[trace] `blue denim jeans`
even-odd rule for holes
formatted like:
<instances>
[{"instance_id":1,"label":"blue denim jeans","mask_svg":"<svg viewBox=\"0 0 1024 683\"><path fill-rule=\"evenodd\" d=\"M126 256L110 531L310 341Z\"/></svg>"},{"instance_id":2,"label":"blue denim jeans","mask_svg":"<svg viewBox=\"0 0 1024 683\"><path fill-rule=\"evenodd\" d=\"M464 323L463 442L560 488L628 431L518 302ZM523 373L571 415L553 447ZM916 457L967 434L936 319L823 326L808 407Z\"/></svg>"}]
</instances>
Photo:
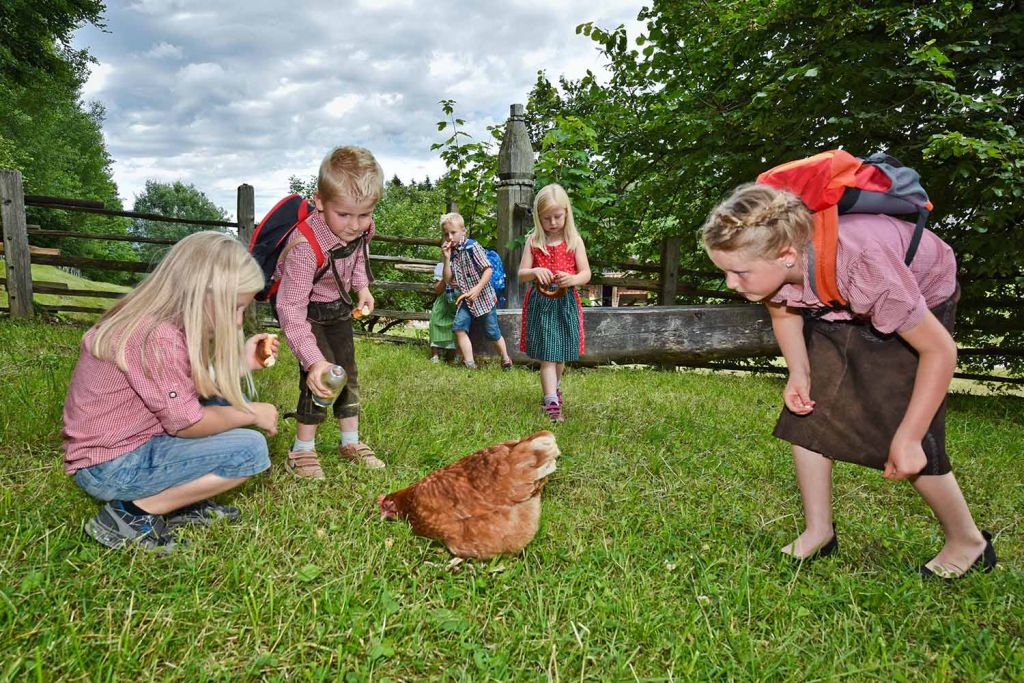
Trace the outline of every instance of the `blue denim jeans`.
<instances>
[{"instance_id":1,"label":"blue denim jeans","mask_svg":"<svg viewBox=\"0 0 1024 683\"><path fill-rule=\"evenodd\" d=\"M490 341L496 341L502 338L501 330L498 324L497 313L497 308L495 307L485 314L477 318L484 327L484 336ZM453 332L458 331L469 332L473 317L467 305L461 304L455 314L452 325Z\"/></svg>"},{"instance_id":2,"label":"blue denim jeans","mask_svg":"<svg viewBox=\"0 0 1024 683\"><path fill-rule=\"evenodd\" d=\"M211 473L226 478L250 477L269 468L270 464L266 439L261 433L250 429L238 428L210 436L195 438L174 437L166 434L155 436L138 448L113 460L76 471L74 478L78 486L99 500L134 500L151 496L172 487L187 483Z\"/></svg>"}]
</instances>

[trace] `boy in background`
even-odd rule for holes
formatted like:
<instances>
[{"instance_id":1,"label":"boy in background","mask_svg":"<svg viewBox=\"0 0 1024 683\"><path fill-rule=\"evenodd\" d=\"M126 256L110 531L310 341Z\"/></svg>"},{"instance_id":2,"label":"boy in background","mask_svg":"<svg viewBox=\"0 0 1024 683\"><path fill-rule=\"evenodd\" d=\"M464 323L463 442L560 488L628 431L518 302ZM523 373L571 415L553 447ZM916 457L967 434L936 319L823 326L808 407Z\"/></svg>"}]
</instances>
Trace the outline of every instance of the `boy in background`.
<instances>
[{"instance_id":1,"label":"boy in background","mask_svg":"<svg viewBox=\"0 0 1024 683\"><path fill-rule=\"evenodd\" d=\"M458 294L452 328L466 367L473 369L477 367L474 359L472 346L468 333L473 318L480 318L484 325L484 336L493 343L502 360L502 369L507 370L513 367L497 321L497 297L490 280L492 267L483 248L475 241L467 239L464 220L459 213L449 213L442 216L440 222L446 238L442 245L444 281L452 285Z\"/></svg>"}]
</instances>

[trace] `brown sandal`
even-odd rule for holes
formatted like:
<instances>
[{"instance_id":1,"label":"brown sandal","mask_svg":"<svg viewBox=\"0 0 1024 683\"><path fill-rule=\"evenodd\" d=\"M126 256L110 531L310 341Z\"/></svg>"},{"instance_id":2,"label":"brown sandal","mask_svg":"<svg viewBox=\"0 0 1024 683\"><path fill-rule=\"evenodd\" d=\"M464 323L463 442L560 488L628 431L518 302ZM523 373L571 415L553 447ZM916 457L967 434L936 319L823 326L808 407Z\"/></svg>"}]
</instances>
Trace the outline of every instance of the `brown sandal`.
<instances>
[{"instance_id":1,"label":"brown sandal","mask_svg":"<svg viewBox=\"0 0 1024 683\"><path fill-rule=\"evenodd\" d=\"M343 459L361 464L366 467L372 469L378 469L383 468L387 465L376 456L373 450L367 445L361 442L345 446L339 446L339 456Z\"/></svg>"},{"instance_id":2,"label":"brown sandal","mask_svg":"<svg viewBox=\"0 0 1024 683\"><path fill-rule=\"evenodd\" d=\"M295 476L301 478L307 478L321 480L325 479L324 473L315 452L309 451L290 451L286 463L286 469Z\"/></svg>"}]
</instances>

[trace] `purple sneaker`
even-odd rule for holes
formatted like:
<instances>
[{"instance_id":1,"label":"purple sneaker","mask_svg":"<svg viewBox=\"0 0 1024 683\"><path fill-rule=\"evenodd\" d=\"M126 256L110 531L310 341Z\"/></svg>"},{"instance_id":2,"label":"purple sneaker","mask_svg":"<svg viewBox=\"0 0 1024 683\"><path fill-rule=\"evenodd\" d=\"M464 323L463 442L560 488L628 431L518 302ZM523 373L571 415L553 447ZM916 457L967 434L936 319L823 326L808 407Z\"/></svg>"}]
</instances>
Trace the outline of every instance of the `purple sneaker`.
<instances>
[{"instance_id":1,"label":"purple sneaker","mask_svg":"<svg viewBox=\"0 0 1024 683\"><path fill-rule=\"evenodd\" d=\"M551 401L543 404L543 409L552 422L557 423L564 422L564 416L563 416L560 402L556 401Z\"/></svg>"}]
</instances>

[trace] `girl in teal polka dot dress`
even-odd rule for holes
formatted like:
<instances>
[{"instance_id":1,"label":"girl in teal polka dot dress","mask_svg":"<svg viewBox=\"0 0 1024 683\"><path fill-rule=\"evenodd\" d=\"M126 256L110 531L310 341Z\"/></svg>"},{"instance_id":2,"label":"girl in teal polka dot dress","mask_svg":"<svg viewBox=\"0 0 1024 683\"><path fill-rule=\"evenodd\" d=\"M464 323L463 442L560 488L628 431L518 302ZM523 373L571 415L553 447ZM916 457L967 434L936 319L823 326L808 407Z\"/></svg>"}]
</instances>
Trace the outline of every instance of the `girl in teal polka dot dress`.
<instances>
[{"instance_id":1,"label":"girl in teal polka dot dress","mask_svg":"<svg viewBox=\"0 0 1024 683\"><path fill-rule=\"evenodd\" d=\"M584 244L575 226L571 204L566 192L559 184L551 184L542 188L535 197L533 208L534 229L527 240L518 272L519 281L536 281L528 289L524 298L519 351L540 362L543 410L553 422L564 422L563 400L560 384L566 361L577 361L585 348L582 305L576 288L589 282L591 273Z\"/></svg>"}]
</instances>

